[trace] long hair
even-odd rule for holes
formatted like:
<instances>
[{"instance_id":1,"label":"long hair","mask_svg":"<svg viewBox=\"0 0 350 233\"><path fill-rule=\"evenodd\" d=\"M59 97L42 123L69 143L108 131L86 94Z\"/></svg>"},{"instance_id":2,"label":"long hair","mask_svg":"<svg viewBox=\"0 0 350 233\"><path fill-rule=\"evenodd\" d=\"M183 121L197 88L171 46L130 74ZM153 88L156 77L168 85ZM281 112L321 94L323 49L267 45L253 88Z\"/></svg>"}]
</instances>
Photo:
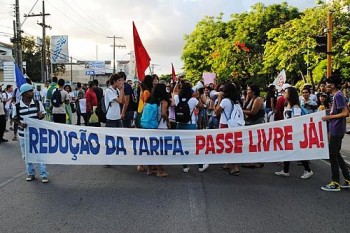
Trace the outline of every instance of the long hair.
<instances>
[{"instance_id":1,"label":"long hair","mask_svg":"<svg viewBox=\"0 0 350 233\"><path fill-rule=\"evenodd\" d=\"M189 99L192 97L192 91L191 84L187 82L186 82L182 84L181 87L179 94L179 99L183 99L184 98L188 100Z\"/></svg>"},{"instance_id":2,"label":"long hair","mask_svg":"<svg viewBox=\"0 0 350 233\"><path fill-rule=\"evenodd\" d=\"M254 95L254 96L259 97L260 97L260 88L256 85L252 84L254 85L249 85L250 88Z\"/></svg>"},{"instance_id":3,"label":"long hair","mask_svg":"<svg viewBox=\"0 0 350 233\"><path fill-rule=\"evenodd\" d=\"M150 75L146 75L142 83L141 84L141 89L144 90L142 91L147 90L151 92L153 87L153 77Z\"/></svg>"},{"instance_id":4,"label":"long hair","mask_svg":"<svg viewBox=\"0 0 350 233\"><path fill-rule=\"evenodd\" d=\"M166 85L162 83L159 83L155 85L152 91L151 95L148 99L147 102L152 104L156 103L157 105L161 104L159 103L164 100L168 102L168 105L170 105L169 95L168 94L166 90Z\"/></svg>"},{"instance_id":5,"label":"long hair","mask_svg":"<svg viewBox=\"0 0 350 233\"><path fill-rule=\"evenodd\" d=\"M299 98L297 89L294 87L289 87L286 89L288 92L288 97L287 102L289 102L289 104L293 107L295 105L300 106Z\"/></svg>"},{"instance_id":6,"label":"long hair","mask_svg":"<svg viewBox=\"0 0 350 233\"><path fill-rule=\"evenodd\" d=\"M239 90L234 84L230 83L226 83L223 88L223 94L224 98L228 98L234 102L234 103L238 103L240 99Z\"/></svg>"}]
</instances>

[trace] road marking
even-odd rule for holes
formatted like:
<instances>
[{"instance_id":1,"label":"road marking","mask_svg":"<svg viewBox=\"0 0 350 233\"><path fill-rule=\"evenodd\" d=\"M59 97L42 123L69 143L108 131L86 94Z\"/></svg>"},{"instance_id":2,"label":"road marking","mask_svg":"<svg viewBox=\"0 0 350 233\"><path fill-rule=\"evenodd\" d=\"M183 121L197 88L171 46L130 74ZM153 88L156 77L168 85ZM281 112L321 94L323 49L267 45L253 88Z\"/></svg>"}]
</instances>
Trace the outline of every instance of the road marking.
<instances>
[{"instance_id":1,"label":"road marking","mask_svg":"<svg viewBox=\"0 0 350 233\"><path fill-rule=\"evenodd\" d=\"M207 221L206 206L205 193L203 189L203 185L202 178L201 176L198 180L193 177L191 177L187 176L187 186L189 198L189 204L191 220L191 229L193 233L199 232L204 233L209 232L207 224L209 222Z\"/></svg>"},{"instance_id":2,"label":"road marking","mask_svg":"<svg viewBox=\"0 0 350 233\"><path fill-rule=\"evenodd\" d=\"M22 172L11 178L4 182L0 184L0 189L6 185L19 177L24 175L25 174L26 174L25 170L24 172Z\"/></svg>"}]
</instances>

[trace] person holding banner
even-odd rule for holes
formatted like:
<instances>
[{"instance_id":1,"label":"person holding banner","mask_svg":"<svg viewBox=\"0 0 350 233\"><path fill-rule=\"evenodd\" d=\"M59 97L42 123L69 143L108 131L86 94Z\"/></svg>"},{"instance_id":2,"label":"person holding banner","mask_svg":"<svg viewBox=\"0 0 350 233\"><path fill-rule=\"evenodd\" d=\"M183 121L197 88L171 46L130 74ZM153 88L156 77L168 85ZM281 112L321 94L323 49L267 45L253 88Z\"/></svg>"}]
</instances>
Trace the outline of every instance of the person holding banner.
<instances>
[{"instance_id":1,"label":"person holding banner","mask_svg":"<svg viewBox=\"0 0 350 233\"><path fill-rule=\"evenodd\" d=\"M328 127L329 135L329 153L331 166L332 180L329 184L321 187L322 190L327 191L339 191L343 188L350 188L350 177L349 170L340 152L342 144L342 140L346 131L346 119L349 115L349 111L347 105L347 101L344 95L340 90L342 79L338 76L330 76L326 81L326 87L328 93L333 95L333 100L330 115L327 115L322 118L323 121L328 121L329 123ZM344 184L340 186L339 168L341 169L345 180Z\"/></svg>"},{"instance_id":2,"label":"person holding banner","mask_svg":"<svg viewBox=\"0 0 350 233\"><path fill-rule=\"evenodd\" d=\"M177 82L177 83L173 90L174 96L175 106L179 105L181 99L181 102L186 102L188 105L189 110L190 114L190 121L184 123L177 120L177 124L176 128L178 129L191 130L197 129L197 122L196 117L194 113L195 108L198 108L200 111L203 107L203 103L196 98L197 95L192 88L190 83L186 82L182 82L180 92L179 89L179 82ZM198 170L199 172L203 172L210 166L207 164L198 164ZM183 172L188 174L189 170L189 166L187 165L183 165ZM176 111L175 109L175 113L176 115Z\"/></svg>"},{"instance_id":3,"label":"person holding banner","mask_svg":"<svg viewBox=\"0 0 350 233\"><path fill-rule=\"evenodd\" d=\"M223 88L223 92L219 92L218 95L218 105L215 110L216 114L221 114L219 125L219 128L229 128L228 121L231 116L231 114L235 105L235 104L239 104L240 96L239 94L240 92L233 83L226 83ZM222 167L224 170L228 169L227 174L235 176L239 176L239 168L238 164L233 164L227 165L227 164Z\"/></svg>"},{"instance_id":4,"label":"person holding banner","mask_svg":"<svg viewBox=\"0 0 350 233\"><path fill-rule=\"evenodd\" d=\"M287 105L284 110L284 118L287 119L300 116L302 115L302 111L301 111L298 93L297 89L293 87L288 87L285 91L285 98L287 102ZM306 179L310 178L313 174L313 172L310 167L308 161L303 160L305 161L301 161L301 162L304 167L304 172L302 176L301 177L302 179ZM290 175L289 170L290 162L286 161L283 166L283 170L278 172L275 172L275 175L280 176L289 177Z\"/></svg>"},{"instance_id":5,"label":"person holding banner","mask_svg":"<svg viewBox=\"0 0 350 233\"><path fill-rule=\"evenodd\" d=\"M139 102L138 106L136 119L135 124L137 128L141 128L141 124L140 122L143 110L145 104L147 99L150 97L152 89L153 89L153 84L154 78L150 75L146 75L143 81L140 86ZM142 164L137 166L137 171L142 172L146 171L145 170Z\"/></svg>"},{"instance_id":6,"label":"person holding banner","mask_svg":"<svg viewBox=\"0 0 350 233\"><path fill-rule=\"evenodd\" d=\"M244 104L243 108L243 112L245 115L245 124L248 125L253 125L260 124L265 122L265 107L262 99L260 96L260 88L256 85L248 85L247 90L247 100ZM249 168L261 168L265 165L262 163L258 163L254 164L247 164L242 166L242 167Z\"/></svg>"},{"instance_id":7,"label":"person holding banner","mask_svg":"<svg viewBox=\"0 0 350 233\"><path fill-rule=\"evenodd\" d=\"M25 118L32 118L42 120L45 116L45 111L44 107L40 101L33 101L33 92L34 88L33 85L27 84L23 84L20 88L20 93L22 97L22 100L14 106L13 113L13 118L15 122L19 125L18 132L19 139L23 160L26 157L25 152L25 138L24 129L28 126L25 122ZM28 175L25 181L31 181L35 179L35 169L33 164L25 162L26 166L26 170ZM39 165L41 180L42 178L42 183L49 183L48 177L48 173L46 170L46 165L41 163L37 165Z\"/></svg>"},{"instance_id":8,"label":"person holding banner","mask_svg":"<svg viewBox=\"0 0 350 233\"><path fill-rule=\"evenodd\" d=\"M164 129L169 129L171 128L169 118L168 109L171 103L170 99L169 101L169 96L166 90L166 85L162 83L157 83L154 87L151 95L146 102L150 104L155 104L158 106L158 110L157 119L160 119L157 123L158 125L157 129L166 130ZM168 175L169 174L165 172L164 168L160 165L156 165L157 172L156 173L157 177L167 177ZM152 168L154 166L148 166L147 173L147 175L151 175L155 173L153 171Z\"/></svg>"}]
</instances>

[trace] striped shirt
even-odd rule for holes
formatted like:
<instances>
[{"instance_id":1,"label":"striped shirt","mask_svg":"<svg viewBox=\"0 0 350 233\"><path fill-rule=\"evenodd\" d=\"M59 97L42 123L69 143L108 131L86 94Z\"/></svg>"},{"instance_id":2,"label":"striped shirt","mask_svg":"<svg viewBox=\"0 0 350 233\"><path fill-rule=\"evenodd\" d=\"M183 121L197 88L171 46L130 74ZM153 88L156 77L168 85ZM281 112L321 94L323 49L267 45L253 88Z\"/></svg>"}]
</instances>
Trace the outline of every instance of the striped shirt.
<instances>
[{"instance_id":1,"label":"striped shirt","mask_svg":"<svg viewBox=\"0 0 350 233\"><path fill-rule=\"evenodd\" d=\"M17 106L18 105L14 105L13 113L13 117L14 119L17 115L17 111L18 111L19 115L19 119L22 124L26 123L25 122L25 119L28 118L38 119L38 115L37 115L39 111L38 110L34 100L32 100L28 107L22 100L21 100L19 104L19 110L17 110ZM24 130L20 125L18 128L18 135L20 138L24 138ZM40 112L43 114L45 114L45 110L41 102L39 100L38 104L39 103Z\"/></svg>"}]
</instances>

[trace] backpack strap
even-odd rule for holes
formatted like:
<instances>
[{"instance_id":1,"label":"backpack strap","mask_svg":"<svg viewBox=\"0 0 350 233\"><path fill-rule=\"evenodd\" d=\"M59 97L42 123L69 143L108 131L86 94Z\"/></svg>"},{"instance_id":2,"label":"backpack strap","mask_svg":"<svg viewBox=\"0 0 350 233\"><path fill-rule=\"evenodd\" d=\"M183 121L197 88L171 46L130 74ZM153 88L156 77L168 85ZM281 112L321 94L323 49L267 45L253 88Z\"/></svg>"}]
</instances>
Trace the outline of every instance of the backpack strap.
<instances>
[{"instance_id":1,"label":"backpack strap","mask_svg":"<svg viewBox=\"0 0 350 233\"><path fill-rule=\"evenodd\" d=\"M230 114L230 118L228 118L225 112L225 110L223 111L227 121L229 121L231 118L232 113L234 109L234 102L230 99L230 100L232 106Z\"/></svg>"}]
</instances>

